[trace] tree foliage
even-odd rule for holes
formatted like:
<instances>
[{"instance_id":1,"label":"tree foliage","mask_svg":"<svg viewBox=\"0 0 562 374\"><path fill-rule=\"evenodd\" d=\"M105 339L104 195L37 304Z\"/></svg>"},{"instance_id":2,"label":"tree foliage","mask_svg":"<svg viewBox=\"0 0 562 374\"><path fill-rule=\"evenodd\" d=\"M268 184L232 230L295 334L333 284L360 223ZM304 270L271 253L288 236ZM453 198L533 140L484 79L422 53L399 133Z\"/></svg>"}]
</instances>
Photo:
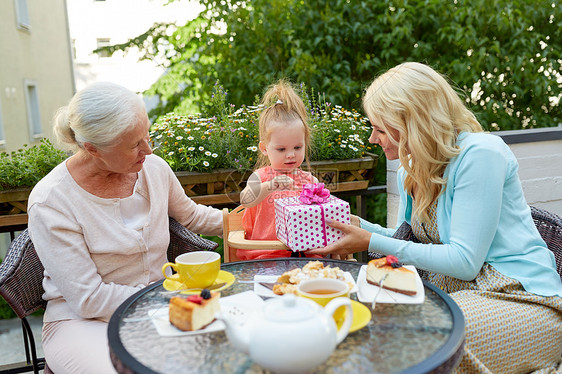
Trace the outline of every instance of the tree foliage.
<instances>
[{"instance_id":1,"label":"tree foliage","mask_svg":"<svg viewBox=\"0 0 562 374\"><path fill-rule=\"evenodd\" d=\"M326 100L346 107L359 109L362 92L375 76L394 65L407 61L418 61L426 63L448 76L466 95L467 102L488 130L498 130L555 126L562 122L559 100L562 94L561 53L562 8L553 0L319 0L312 1L297 0L199 0L205 9L197 18L176 29L157 24L143 36L118 48L139 45L145 49L147 58L156 53L167 56L168 72L145 93L159 95L163 103L150 114L153 119L172 111L186 114L198 110L205 112L215 82L219 80L230 94L229 102L236 105L255 103L256 95L261 95L266 87L282 76L304 84L325 95Z\"/></svg>"}]
</instances>

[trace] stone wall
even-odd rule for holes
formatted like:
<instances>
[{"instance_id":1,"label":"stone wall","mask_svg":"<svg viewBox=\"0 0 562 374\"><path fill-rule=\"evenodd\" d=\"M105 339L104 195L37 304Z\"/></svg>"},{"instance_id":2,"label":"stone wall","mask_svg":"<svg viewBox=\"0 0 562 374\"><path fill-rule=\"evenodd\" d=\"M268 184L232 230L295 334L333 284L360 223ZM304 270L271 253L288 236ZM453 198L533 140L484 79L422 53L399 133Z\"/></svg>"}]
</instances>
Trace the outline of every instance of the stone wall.
<instances>
[{"instance_id":1,"label":"stone wall","mask_svg":"<svg viewBox=\"0 0 562 374\"><path fill-rule=\"evenodd\" d=\"M500 137L509 145L519 162L519 174L526 199L529 205L540 207L558 215L562 216L562 127L493 132ZM396 171L399 165L399 160L387 161L387 227L394 227L396 223L398 206L398 195L396 181Z\"/></svg>"}]
</instances>

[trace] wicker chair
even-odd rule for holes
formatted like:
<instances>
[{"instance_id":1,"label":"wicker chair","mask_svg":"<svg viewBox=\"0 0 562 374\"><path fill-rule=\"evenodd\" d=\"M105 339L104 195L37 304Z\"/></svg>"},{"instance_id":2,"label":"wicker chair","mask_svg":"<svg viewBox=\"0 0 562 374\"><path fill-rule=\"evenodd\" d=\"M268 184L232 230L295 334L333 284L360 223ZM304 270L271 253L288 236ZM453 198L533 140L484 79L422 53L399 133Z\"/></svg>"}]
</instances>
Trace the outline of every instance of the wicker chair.
<instances>
[{"instance_id":1,"label":"wicker chair","mask_svg":"<svg viewBox=\"0 0 562 374\"><path fill-rule=\"evenodd\" d=\"M51 373L44 359L37 357L35 342L31 328L26 317L36 311L46 307L46 301L42 299L43 290L42 283L44 269L37 255L26 228L11 244L6 257L0 265L0 294L7 302L21 320L23 332L26 356L26 362L10 364L8 369L4 370L0 369L0 373L11 373L32 372L37 373L43 369L45 373ZM219 244L210 240L203 238L187 229L170 217L170 244L168 248L168 259L173 262L179 254L197 250L215 250Z\"/></svg>"},{"instance_id":2,"label":"wicker chair","mask_svg":"<svg viewBox=\"0 0 562 374\"><path fill-rule=\"evenodd\" d=\"M562 281L562 218L543 209L532 206L530 206L532 218L542 238L553 253L555 257L557 271L560 275ZM415 242L419 242L413 234L412 230L409 224L404 221L402 224L393 236L395 238ZM369 252L370 259L382 257L383 255L373 252Z\"/></svg>"},{"instance_id":3,"label":"wicker chair","mask_svg":"<svg viewBox=\"0 0 562 374\"><path fill-rule=\"evenodd\" d=\"M562 218L543 209L531 206L532 217L539 232L542 238L546 243L548 248L552 251L555 257L557 271L560 275L562 281Z\"/></svg>"}]
</instances>

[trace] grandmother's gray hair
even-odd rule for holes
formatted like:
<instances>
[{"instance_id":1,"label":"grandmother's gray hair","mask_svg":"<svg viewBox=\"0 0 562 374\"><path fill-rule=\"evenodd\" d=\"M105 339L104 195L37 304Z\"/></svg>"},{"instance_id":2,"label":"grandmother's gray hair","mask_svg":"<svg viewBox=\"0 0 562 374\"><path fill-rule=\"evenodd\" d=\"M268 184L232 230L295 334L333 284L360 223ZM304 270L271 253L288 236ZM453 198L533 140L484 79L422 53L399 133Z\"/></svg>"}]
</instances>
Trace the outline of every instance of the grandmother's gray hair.
<instances>
[{"instance_id":1,"label":"grandmother's gray hair","mask_svg":"<svg viewBox=\"0 0 562 374\"><path fill-rule=\"evenodd\" d=\"M138 95L124 87L110 82L99 82L92 84L75 94L67 106L60 108L55 115L54 122L54 132L59 142L74 152L79 151L86 142L102 149L115 143L123 132L128 130L141 118L147 114L144 103Z\"/></svg>"}]
</instances>

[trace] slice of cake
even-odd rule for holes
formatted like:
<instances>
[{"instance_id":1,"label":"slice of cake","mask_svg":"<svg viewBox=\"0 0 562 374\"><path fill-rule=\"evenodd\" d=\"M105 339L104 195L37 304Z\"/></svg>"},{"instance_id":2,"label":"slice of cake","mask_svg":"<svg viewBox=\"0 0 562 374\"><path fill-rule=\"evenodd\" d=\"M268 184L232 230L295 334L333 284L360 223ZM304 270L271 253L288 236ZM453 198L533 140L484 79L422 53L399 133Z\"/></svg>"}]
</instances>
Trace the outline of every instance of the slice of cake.
<instances>
[{"instance_id":1,"label":"slice of cake","mask_svg":"<svg viewBox=\"0 0 562 374\"><path fill-rule=\"evenodd\" d=\"M204 290L198 295L192 295L186 298L184 297L176 296L170 299L169 308L169 319L171 324L183 331L192 331L201 329L213 322L215 318L215 313L221 310L219 302L220 296L220 292L211 292L208 290Z\"/></svg>"},{"instance_id":2,"label":"slice of cake","mask_svg":"<svg viewBox=\"0 0 562 374\"><path fill-rule=\"evenodd\" d=\"M369 261L367 269L366 279L368 283L379 286L381 280L386 274L387 276L383 282L383 288L408 295L416 295L417 291L416 282L416 274L412 271L403 267L395 256L389 256Z\"/></svg>"}]
</instances>

